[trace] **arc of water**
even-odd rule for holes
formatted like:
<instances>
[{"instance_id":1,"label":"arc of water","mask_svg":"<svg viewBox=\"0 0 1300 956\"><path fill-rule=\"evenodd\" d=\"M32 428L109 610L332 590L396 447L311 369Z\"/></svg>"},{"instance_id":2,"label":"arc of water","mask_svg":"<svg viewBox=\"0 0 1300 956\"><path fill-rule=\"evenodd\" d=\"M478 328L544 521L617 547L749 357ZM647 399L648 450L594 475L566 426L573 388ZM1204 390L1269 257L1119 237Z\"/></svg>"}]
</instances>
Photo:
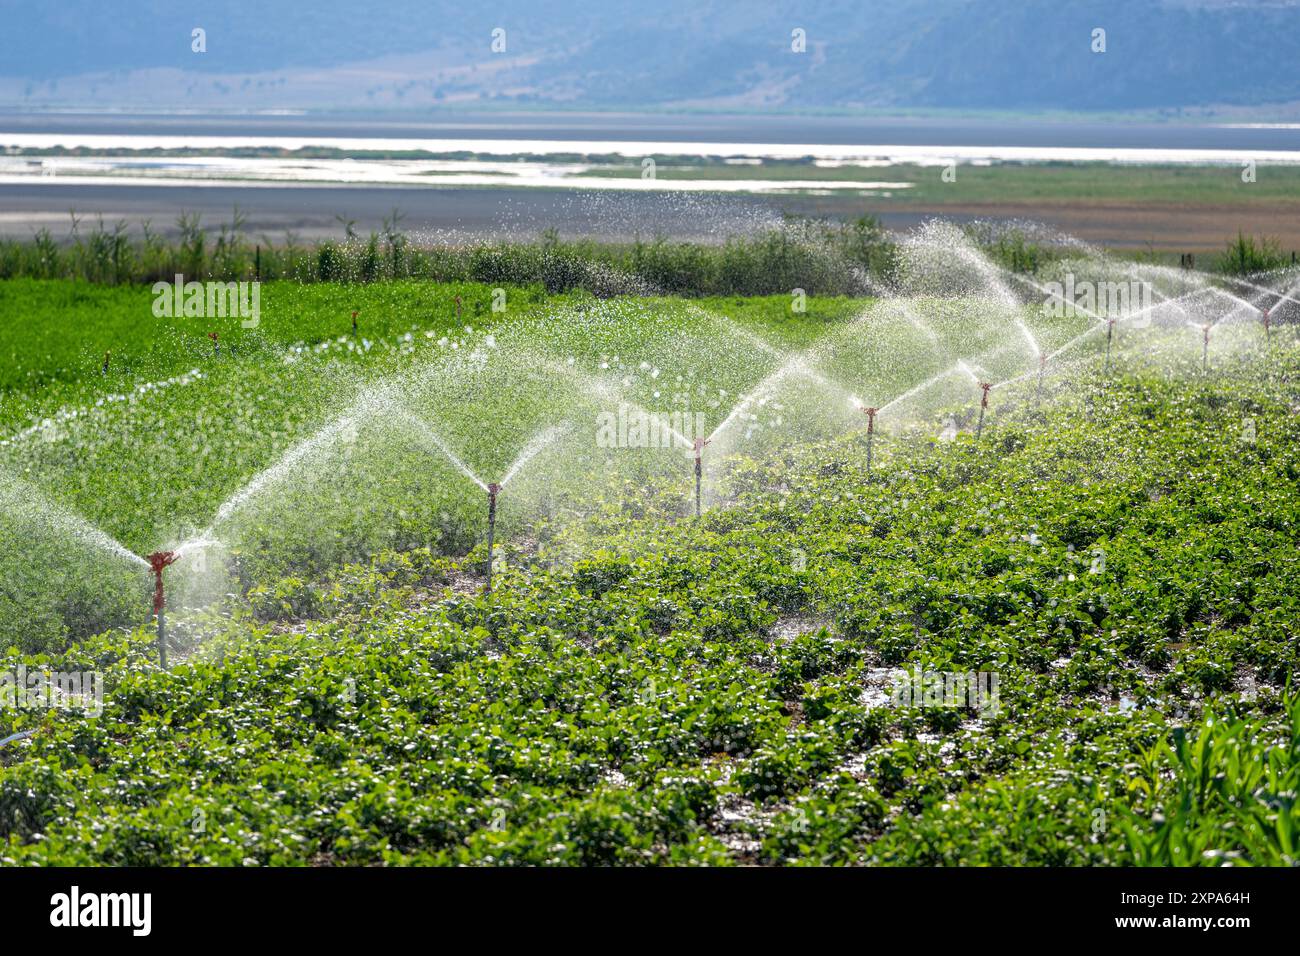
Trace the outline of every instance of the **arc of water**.
<instances>
[{"instance_id":1,"label":"arc of water","mask_svg":"<svg viewBox=\"0 0 1300 956\"><path fill-rule=\"evenodd\" d=\"M773 357L783 357L783 353L760 336L724 314L705 309L697 305L691 304L688 308L688 312L702 316L707 320L717 324L724 325L759 350Z\"/></svg>"},{"instance_id":2,"label":"arc of water","mask_svg":"<svg viewBox=\"0 0 1300 956\"><path fill-rule=\"evenodd\" d=\"M1042 361L1044 366L1089 337L1100 333L1105 326L1099 325L1088 326L1084 332L1074 337L1053 352L1044 356ZM1040 375L1038 368L991 385L991 389L997 389L1012 385Z\"/></svg>"},{"instance_id":3,"label":"arc of water","mask_svg":"<svg viewBox=\"0 0 1300 956\"><path fill-rule=\"evenodd\" d=\"M453 466L472 482L485 492L489 491L488 484L475 474L450 447L442 437L426 422L407 409L398 407L395 412L402 420L415 429L421 438L425 439L444 455Z\"/></svg>"},{"instance_id":4,"label":"arc of water","mask_svg":"<svg viewBox=\"0 0 1300 956\"><path fill-rule=\"evenodd\" d=\"M713 430L707 438L710 443L734 422L745 411L770 391L776 383L793 374L802 376L841 393L847 399L852 400L850 393L807 365L806 353L800 353L792 357L767 376L742 397L718 427Z\"/></svg>"},{"instance_id":5,"label":"arc of water","mask_svg":"<svg viewBox=\"0 0 1300 956\"><path fill-rule=\"evenodd\" d=\"M503 489L527 464L547 447L572 430L572 423L566 421L556 425L550 426L537 433L524 447L497 484Z\"/></svg>"},{"instance_id":6,"label":"arc of water","mask_svg":"<svg viewBox=\"0 0 1300 956\"><path fill-rule=\"evenodd\" d=\"M1022 303L998 277L1006 272L991 261L967 242L958 242L946 250L954 253L960 258L969 263L985 278L987 285L997 293L1007 307L1011 309L1018 309Z\"/></svg>"},{"instance_id":7,"label":"arc of water","mask_svg":"<svg viewBox=\"0 0 1300 956\"><path fill-rule=\"evenodd\" d=\"M960 361L943 370L888 401L877 410L877 414L882 414L893 406L898 404L927 389L944 378L963 371L962 364Z\"/></svg>"},{"instance_id":8,"label":"arc of water","mask_svg":"<svg viewBox=\"0 0 1300 956\"><path fill-rule=\"evenodd\" d=\"M219 507L209 526L200 537L207 537L212 534L215 528L227 520L247 502L269 487L279 482L305 457L346 432L370 414L370 403L359 399L348 411L332 420L316 432L295 444L274 463L257 474Z\"/></svg>"},{"instance_id":9,"label":"arc of water","mask_svg":"<svg viewBox=\"0 0 1300 956\"><path fill-rule=\"evenodd\" d=\"M148 569L148 563L117 540L82 516L55 502L26 480L13 476L0 474L0 498L36 504L50 526L60 532L124 560Z\"/></svg>"},{"instance_id":10,"label":"arc of water","mask_svg":"<svg viewBox=\"0 0 1300 956\"><path fill-rule=\"evenodd\" d=\"M1132 322L1146 313L1167 305L1173 306L1186 317L1186 309L1181 305L1182 301L1204 291L1203 289L1192 290L1173 297L1168 297L1151 286L1153 293L1161 298L1161 302L1150 305L1121 317L1118 321Z\"/></svg>"},{"instance_id":11,"label":"arc of water","mask_svg":"<svg viewBox=\"0 0 1300 956\"><path fill-rule=\"evenodd\" d=\"M1261 286L1239 277L1234 277L1228 276L1227 280L1250 288L1260 293L1300 305L1300 300L1292 297L1290 293L1294 290L1300 290L1300 283L1287 288L1285 292L1281 292Z\"/></svg>"},{"instance_id":12,"label":"arc of water","mask_svg":"<svg viewBox=\"0 0 1300 956\"><path fill-rule=\"evenodd\" d=\"M941 343L938 335L933 329L928 322L919 316L909 303L900 300L899 307L911 324L927 337L935 348L941 348Z\"/></svg>"},{"instance_id":13,"label":"arc of water","mask_svg":"<svg viewBox=\"0 0 1300 956\"><path fill-rule=\"evenodd\" d=\"M1010 276L1042 293L1067 305L1076 311L1082 312L1096 320L1103 323L1109 321L1094 311L1069 300L1062 295L1055 293L1041 285L1015 273L1007 272Z\"/></svg>"},{"instance_id":14,"label":"arc of water","mask_svg":"<svg viewBox=\"0 0 1300 956\"><path fill-rule=\"evenodd\" d=\"M1226 321L1234 316L1244 308L1254 311L1260 311L1254 304L1217 287L1210 287L1210 291L1216 294L1229 299L1238 304L1230 311L1220 316L1209 323L1211 328L1222 322Z\"/></svg>"},{"instance_id":15,"label":"arc of water","mask_svg":"<svg viewBox=\"0 0 1300 956\"><path fill-rule=\"evenodd\" d=\"M979 384L980 380L970 364L963 358L956 363L956 368L968 377L973 384Z\"/></svg>"},{"instance_id":16,"label":"arc of water","mask_svg":"<svg viewBox=\"0 0 1300 956\"><path fill-rule=\"evenodd\" d=\"M638 403L626 397L624 391L607 381L593 378L585 375L578 369L551 359L541 359L541 365L578 379L580 386L589 393L608 403L625 405L640 415L651 416L651 412ZM686 448L693 448L694 442L672 426L661 416L657 425Z\"/></svg>"}]
</instances>

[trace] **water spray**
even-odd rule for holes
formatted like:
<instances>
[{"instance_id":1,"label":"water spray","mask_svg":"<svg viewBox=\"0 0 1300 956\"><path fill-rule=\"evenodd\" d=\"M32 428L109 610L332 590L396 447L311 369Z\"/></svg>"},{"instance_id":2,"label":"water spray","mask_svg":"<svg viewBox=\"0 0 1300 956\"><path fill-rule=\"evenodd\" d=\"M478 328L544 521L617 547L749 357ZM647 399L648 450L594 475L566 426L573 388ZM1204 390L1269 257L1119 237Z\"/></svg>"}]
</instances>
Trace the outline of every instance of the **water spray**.
<instances>
[{"instance_id":1,"label":"water spray","mask_svg":"<svg viewBox=\"0 0 1300 956\"><path fill-rule=\"evenodd\" d=\"M710 440L702 437L696 437L693 443L695 483L695 514L698 519L701 515L702 487L702 452L704 447L710 444Z\"/></svg>"},{"instance_id":2,"label":"water spray","mask_svg":"<svg viewBox=\"0 0 1300 956\"><path fill-rule=\"evenodd\" d=\"M982 395L979 415L976 433L976 439L979 439L982 433L982 427L985 416L985 412L988 406L988 395L993 383L982 382L977 383L982 390Z\"/></svg>"},{"instance_id":3,"label":"water spray","mask_svg":"<svg viewBox=\"0 0 1300 956\"><path fill-rule=\"evenodd\" d=\"M866 469L868 480L870 477L873 456L874 424L875 417L879 410L877 407L862 407L862 412L868 416L867 441L867 454Z\"/></svg>"},{"instance_id":4,"label":"water spray","mask_svg":"<svg viewBox=\"0 0 1300 956\"><path fill-rule=\"evenodd\" d=\"M168 667L166 645L165 614L165 601L163 575L163 570L177 560L179 553L174 551L164 551L151 554L146 558L155 577L154 604L154 612L157 618L158 646L160 665L165 671Z\"/></svg>"},{"instance_id":5,"label":"water spray","mask_svg":"<svg viewBox=\"0 0 1300 956\"><path fill-rule=\"evenodd\" d=\"M1112 318L1108 320L1105 359L1105 370L1104 374L1109 375L1111 358L1111 346L1114 328L1116 320Z\"/></svg>"},{"instance_id":6,"label":"water spray","mask_svg":"<svg viewBox=\"0 0 1300 956\"><path fill-rule=\"evenodd\" d=\"M485 593L492 593L492 581L495 529L497 506L497 497L501 486L496 482L487 484L488 500L488 521L486 578Z\"/></svg>"}]
</instances>

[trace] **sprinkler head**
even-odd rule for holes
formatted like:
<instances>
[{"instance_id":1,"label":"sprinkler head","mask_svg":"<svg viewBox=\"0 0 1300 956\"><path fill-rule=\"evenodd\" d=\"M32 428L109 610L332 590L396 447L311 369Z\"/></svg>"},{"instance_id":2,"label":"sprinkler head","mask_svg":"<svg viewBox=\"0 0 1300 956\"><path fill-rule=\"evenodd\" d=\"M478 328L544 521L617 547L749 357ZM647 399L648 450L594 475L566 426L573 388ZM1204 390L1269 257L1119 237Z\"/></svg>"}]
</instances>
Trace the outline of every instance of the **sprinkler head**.
<instances>
[{"instance_id":1,"label":"sprinkler head","mask_svg":"<svg viewBox=\"0 0 1300 956\"><path fill-rule=\"evenodd\" d=\"M992 386L992 383L982 382L978 382L979 386L983 391L981 407L987 407L988 403L988 393Z\"/></svg>"},{"instance_id":2,"label":"sprinkler head","mask_svg":"<svg viewBox=\"0 0 1300 956\"><path fill-rule=\"evenodd\" d=\"M868 416L868 433L872 432L874 429L874 419L879 410L877 407L862 407L861 411Z\"/></svg>"},{"instance_id":3,"label":"sprinkler head","mask_svg":"<svg viewBox=\"0 0 1300 956\"><path fill-rule=\"evenodd\" d=\"M146 559L155 574L161 573L162 570L176 561L180 556L178 552L172 551L164 551L150 554Z\"/></svg>"},{"instance_id":4,"label":"sprinkler head","mask_svg":"<svg viewBox=\"0 0 1300 956\"><path fill-rule=\"evenodd\" d=\"M709 439L698 437L694 439L693 446L694 455L698 460L702 455L703 448L711 443Z\"/></svg>"},{"instance_id":5,"label":"sprinkler head","mask_svg":"<svg viewBox=\"0 0 1300 956\"><path fill-rule=\"evenodd\" d=\"M498 483L494 482L488 484L487 489L490 497L495 499L500 490L500 486Z\"/></svg>"},{"instance_id":6,"label":"sprinkler head","mask_svg":"<svg viewBox=\"0 0 1300 956\"><path fill-rule=\"evenodd\" d=\"M151 554L146 558L155 577L154 612L160 614L164 606L163 573L164 569L176 561L180 556L178 552L172 551L163 551Z\"/></svg>"},{"instance_id":7,"label":"sprinkler head","mask_svg":"<svg viewBox=\"0 0 1300 956\"><path fill-rule=\"evenodd\" d=\"M1049 357L1044 353L1040 353L1039 358L1039 363L1040 369L1044 368Z\"/></svg>"},{"instance_id":8,"label":"sprinkler head","mask_svg":"<svg viewBox=\"0 0 1300 956\"><path fill-rule=\"evenodd\" d=\"M352 327L354 334L358 329L358 313L355 309L351 314L352 323Z\"/></svg>"}]
</instances>

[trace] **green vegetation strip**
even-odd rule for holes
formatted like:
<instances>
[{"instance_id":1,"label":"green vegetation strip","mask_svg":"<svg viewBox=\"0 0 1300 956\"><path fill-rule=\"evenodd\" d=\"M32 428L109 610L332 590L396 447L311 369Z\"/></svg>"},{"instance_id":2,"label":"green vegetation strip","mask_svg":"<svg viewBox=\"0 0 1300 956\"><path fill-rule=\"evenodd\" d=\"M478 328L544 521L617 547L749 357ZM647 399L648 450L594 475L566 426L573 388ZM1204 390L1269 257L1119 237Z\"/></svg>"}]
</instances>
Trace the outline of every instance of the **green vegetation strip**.
<instances>
[{"instance_id":1,"label":"green vegetation strip","mask_svg":"<svg viewBox=\"0 0 1300 956\"><path fill-rule=\"evenodd\" d=\"M1287 689L1298 663L1294 631L1300 596L1295 483L1300 477L1300 355L1289 345L1266 361L1225 359L1211 377L1132 372L1047 396L1042 421L1025 408L992 416L981 442L899 438L881 451L868 481L859 437L799 447L734 472L727 506L692 524L613 505L583 529L589 553L569 566L516 562L489 597L473 595L471 566L424 551L390 552L315 580L288 579L252 594L252 606L171 673L158 672L147 632L108 633L51 656L8 651L4 665L103 670L108 683L103 715L4 713L2 731L40 726L39 734L0 750L0 860L8 864L729 864L1296 864L1300 824L1300 705ZM995 714L954 706L897 706L879 696L881 670L997 673L1000 698Z\"/></svg>"}]
</instances>

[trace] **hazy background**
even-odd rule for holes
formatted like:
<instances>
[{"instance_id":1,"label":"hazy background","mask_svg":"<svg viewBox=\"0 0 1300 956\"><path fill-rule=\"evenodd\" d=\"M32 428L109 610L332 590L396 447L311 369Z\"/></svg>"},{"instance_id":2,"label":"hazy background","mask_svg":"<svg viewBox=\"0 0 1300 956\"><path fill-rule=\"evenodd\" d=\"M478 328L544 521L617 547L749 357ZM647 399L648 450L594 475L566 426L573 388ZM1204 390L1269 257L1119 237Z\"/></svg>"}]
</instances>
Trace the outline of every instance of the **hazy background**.
<instances>
[{"instance_id":1,"label":"hazy background","mask_svg":"<svg viewBox=\"0 0 1300 956\"><path fill-rule=\"evenodd\" d=\"M1275 118L1300 116L1300 3L1295 0L888 0L829 0L799 4L733 0L502 0L485 4L430 0L271 2L265 0L0 0L0 106L12 108L247 109L490 107L848 111L879 109L1162 111ZM1097 56L1089 47L1093 27L1107 30L1107 53ZM207 30L207 53L191 53L190 30ZM791 54L791 30L806 30L807 54ZM506 53L491 52L491 30L506 29Z\"/></svg>"}]
</instances>

